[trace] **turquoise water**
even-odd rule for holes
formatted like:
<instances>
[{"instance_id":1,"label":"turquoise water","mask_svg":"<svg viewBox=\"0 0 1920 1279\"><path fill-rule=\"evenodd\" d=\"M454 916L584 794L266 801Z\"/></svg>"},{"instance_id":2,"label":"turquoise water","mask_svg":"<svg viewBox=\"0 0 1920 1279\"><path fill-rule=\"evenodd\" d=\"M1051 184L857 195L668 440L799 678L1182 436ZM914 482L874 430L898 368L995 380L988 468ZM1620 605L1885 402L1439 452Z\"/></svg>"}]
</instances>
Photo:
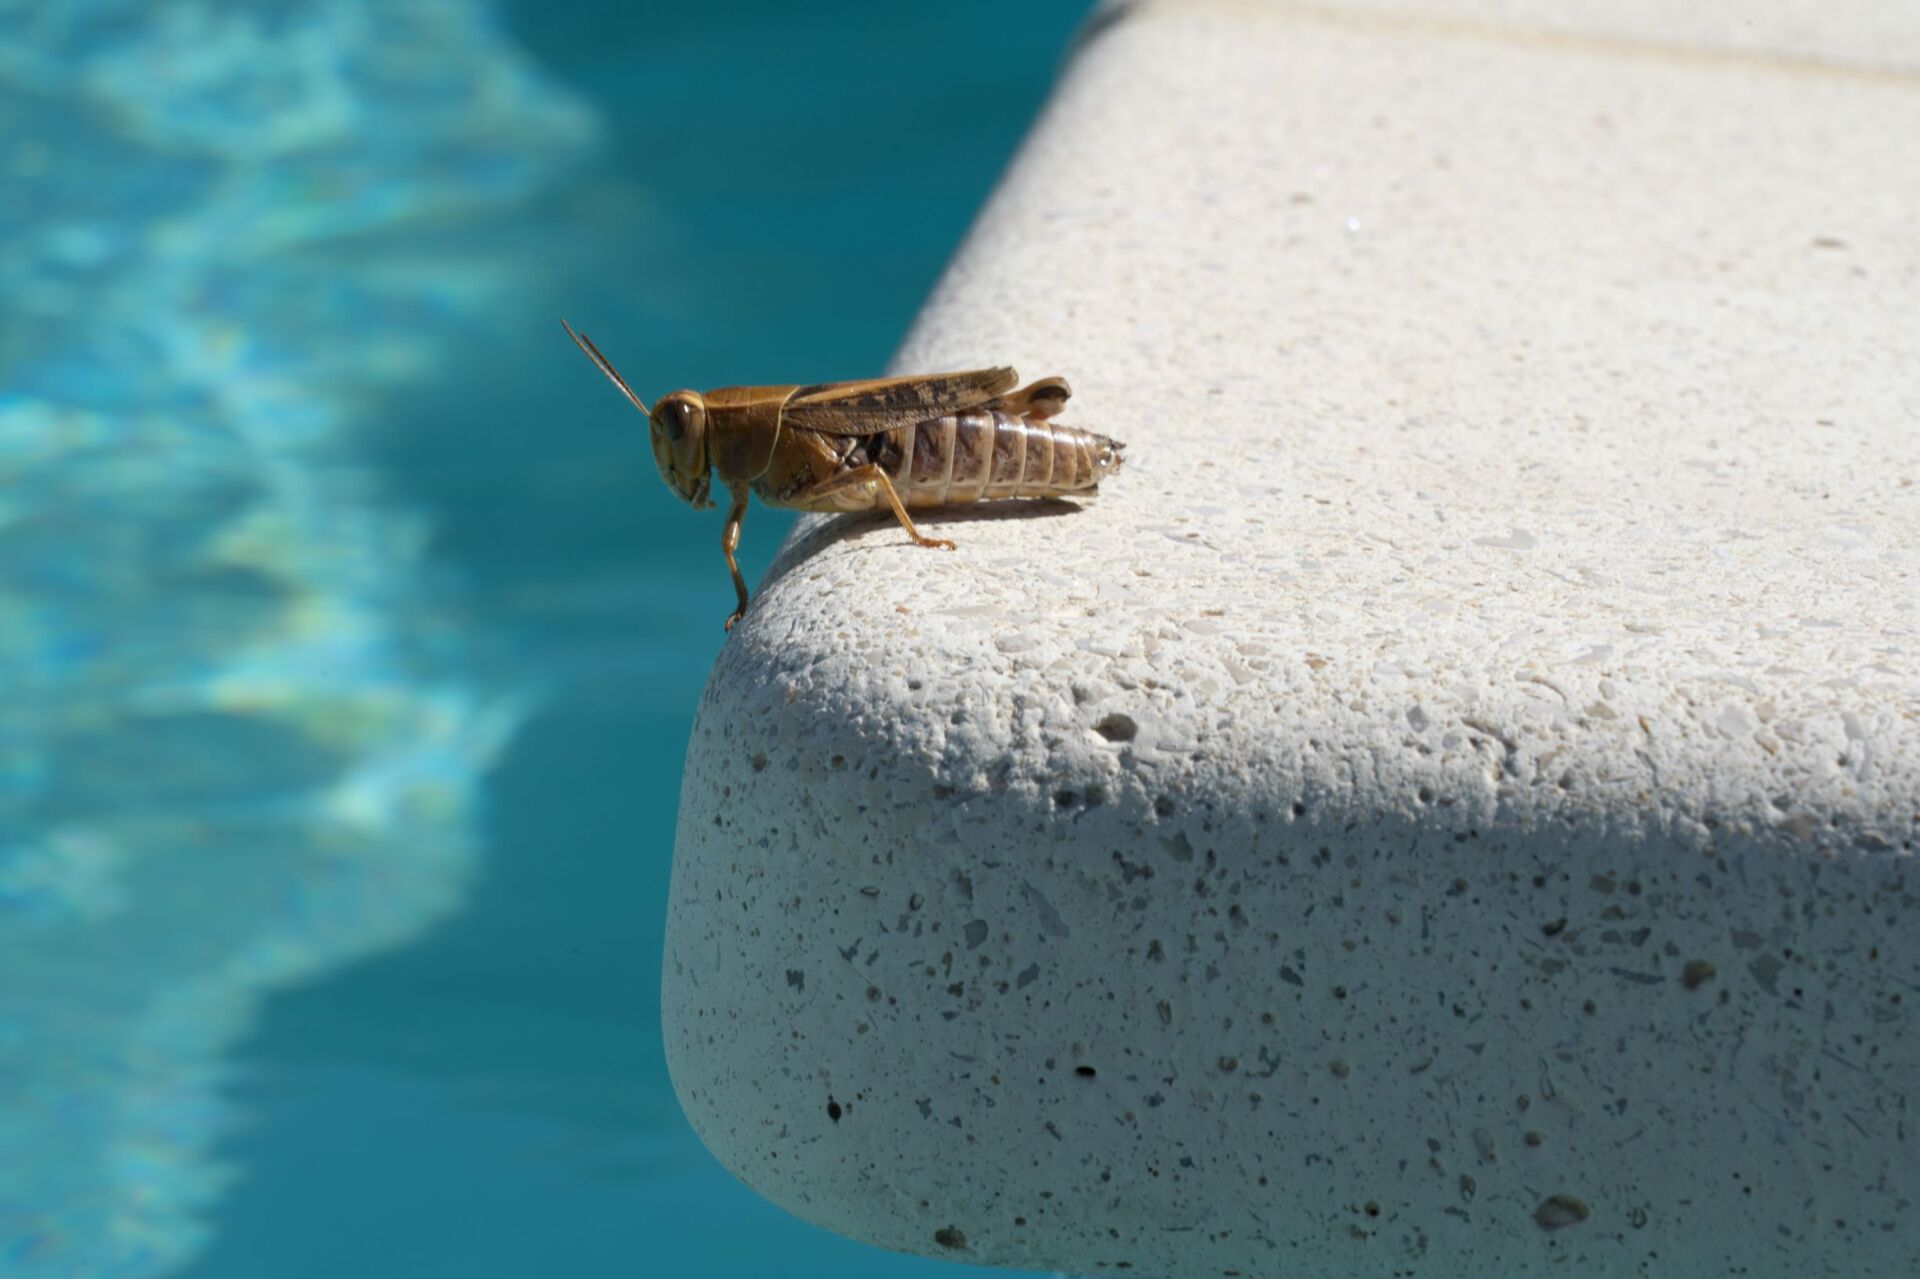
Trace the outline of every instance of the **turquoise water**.
<instances>
[{"instance_id":1,"label":"turquoise water","mask_svg":"<svg viewBox=\"0 0 1920 1279\"><path fill-rule=\"evenodd\" d=\"M731 598L713 516L679 507L655 477L640 423L564 339L561 314L590 332L640 390L877 372L1034 111L1083 3L567 5L526 0L0 0L0 609L0 1275L284 1279L377 1276L965 1274L960 1268L871 1252L798 1223L749 1195L703 1153L677 1112L660 1054L658 964L681 753ZM741 556L751 578L772 558L786 520L756 509Z\"/></svg>"}]
</instances>

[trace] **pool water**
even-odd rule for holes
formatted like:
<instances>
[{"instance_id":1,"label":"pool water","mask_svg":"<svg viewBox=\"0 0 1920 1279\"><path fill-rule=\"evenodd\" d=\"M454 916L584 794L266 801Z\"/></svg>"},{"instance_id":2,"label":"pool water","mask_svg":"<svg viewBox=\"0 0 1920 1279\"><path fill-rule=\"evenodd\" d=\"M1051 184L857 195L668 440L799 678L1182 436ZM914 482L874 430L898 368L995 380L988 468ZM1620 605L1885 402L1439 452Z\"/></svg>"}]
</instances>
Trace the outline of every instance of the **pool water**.
<instances>
[{"instance_id":1,"label":"pool water","mask_svg":"<svg viewBox=\"0 0 1920 1279\"><path fill-rule=\"evenodd\" d=\"M285 1279L378 1276L965 1274L961 1267L873 1252L797 1222L743 1190L702 1151L677 1111L661 1057L658 967L683 744L732 599L713 512L691 513L658 482L639 420L564 338L562 314L592 335L639 391L877 374L1045 94L1083 0L674 5L461 0L0 0L0 509L0 1275ZM755 508L741 551L750 581L771 560L788 520Z\"/></svg>"}]
</instances>

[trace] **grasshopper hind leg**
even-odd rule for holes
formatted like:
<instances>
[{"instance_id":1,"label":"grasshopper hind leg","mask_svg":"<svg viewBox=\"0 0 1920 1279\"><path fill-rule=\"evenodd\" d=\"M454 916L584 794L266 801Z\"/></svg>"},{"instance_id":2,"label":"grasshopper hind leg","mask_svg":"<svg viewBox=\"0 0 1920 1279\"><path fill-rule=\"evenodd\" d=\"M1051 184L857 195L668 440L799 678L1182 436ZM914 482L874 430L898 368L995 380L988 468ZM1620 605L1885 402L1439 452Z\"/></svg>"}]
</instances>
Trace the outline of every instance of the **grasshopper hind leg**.
<instances>
[{"instance_id":1,"label":"grasshopper hind leg","mask_svg":"<svg viewBox=\"0 0 1920 1279\"><path fill-rule=\"evenodd\" d=\"M1015 416L1025 416L1043 420L1057 416L1062 410L1071 394L1070 388L1064 379L1056 376L1039 379L1018 390L1007 393L988 403L985 407L1005 412Z\"/></svg>"},{"instance_id":2,"label":"grasshopper hind leg","mask_svg":"<svg viewBox=\"0 0 1920 1279\"><path fill-rule=\"evenodd\" d=\"M953 550L956 544L950 540L926 537L917 529L886 472L878 465L869 463L832 477L797 496L793 504L804 508L810 504L849 490L865 489L888 506L904 530L917 546ZM877 500L870 509L879 509L880 504Z\"/></svg>"}]
</instances>

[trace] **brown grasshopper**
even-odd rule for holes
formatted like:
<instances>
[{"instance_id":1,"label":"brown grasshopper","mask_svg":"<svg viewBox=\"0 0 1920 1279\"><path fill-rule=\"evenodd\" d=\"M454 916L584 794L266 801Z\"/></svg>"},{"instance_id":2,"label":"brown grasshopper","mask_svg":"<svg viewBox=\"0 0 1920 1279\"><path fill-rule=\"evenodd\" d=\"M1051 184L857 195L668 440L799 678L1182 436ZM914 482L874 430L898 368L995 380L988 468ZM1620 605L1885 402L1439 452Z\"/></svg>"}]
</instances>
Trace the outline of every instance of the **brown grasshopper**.
<instances>
[{"instance_id":1,"label":"brown grasshopper","mask_svg":"<svg viewBox=\"0 0 1920 1279\"><path fill-rule=\"evenodd\" d=\"M866 512L889 508L916 545L953 550L953 542L921 535L907 511L1011 499L1094 495L1100 480L1120 468L1124 445L1108 437L1052 421L1071 394L1063 378L1044 378L1014 392L1018 378L1011 368L815 384L674 391L648 407L592 343L562 322L570 338L650 422L651 449L666 485L698 510L714 506L709 494L715 476L731 497L721 542L739 602L724 624L729 631L744 613L750 597L734 557L750 490L772 507L820 512Z\"/></svg>"}]
</instances>

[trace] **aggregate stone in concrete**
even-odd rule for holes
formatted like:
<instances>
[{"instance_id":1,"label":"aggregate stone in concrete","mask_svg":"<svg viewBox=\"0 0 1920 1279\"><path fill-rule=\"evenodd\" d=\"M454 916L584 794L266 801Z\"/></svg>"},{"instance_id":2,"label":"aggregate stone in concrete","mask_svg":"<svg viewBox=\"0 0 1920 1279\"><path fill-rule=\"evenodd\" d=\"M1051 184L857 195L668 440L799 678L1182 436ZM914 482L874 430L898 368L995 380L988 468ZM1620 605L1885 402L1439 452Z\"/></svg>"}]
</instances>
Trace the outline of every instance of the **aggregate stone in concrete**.
<instances>
[{"instance_id":1,"label":"aggregate stone in concrete","mask_svg":"<svg viewBox=\"0 0 1920 1279\"><path fill-rule=\"evenodd\" d=\"M899 356L902 370L1007 362L1075 384L1067 419L1125 438L1130 461L1097 502L931 520L956 553L916 549L884 518L803 524L715 666L690 749L676 851L664 994L669 1061L685 1108L708 1145L747 1184L809 1220L883 1246L985 1264L1168 1276L1909 1276L1920 1271L1915 838L1920 826L1920 366L1913 334L1920 309L1920 83L1833 33L1797 49L1790 6L1713 8L1733 40L1641 25L1516 27L1526 5L1419 11L1143 5L1094 32Z\"/></svg>"}]
</instances>

